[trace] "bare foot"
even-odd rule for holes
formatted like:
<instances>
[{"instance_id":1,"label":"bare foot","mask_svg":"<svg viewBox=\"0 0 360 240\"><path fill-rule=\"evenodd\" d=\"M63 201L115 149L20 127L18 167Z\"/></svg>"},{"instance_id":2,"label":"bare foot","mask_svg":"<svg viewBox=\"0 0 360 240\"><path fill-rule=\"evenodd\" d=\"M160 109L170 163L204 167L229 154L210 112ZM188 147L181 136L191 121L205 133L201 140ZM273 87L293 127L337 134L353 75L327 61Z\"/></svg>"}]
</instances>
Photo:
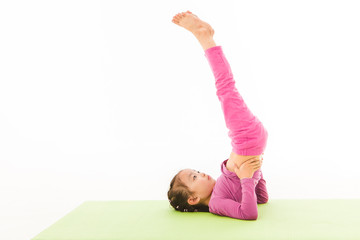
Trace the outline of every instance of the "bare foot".
<instances>
[{"instance_id":1,"label":"bare foot","mask_svg":"<svg viewBox=\"0 0 360 240\"><path fill-rule=\"evenodd\" d=\"M173 18L172 22L182 27L183 27L191 32L195 35L204 34L204 33L209 34L212 36L214 35L214 31L212 27L207 23L198 18L195 14L193 14L189 11L185 12L184 12L176 14Z\"/></svg>"}]
</instances>

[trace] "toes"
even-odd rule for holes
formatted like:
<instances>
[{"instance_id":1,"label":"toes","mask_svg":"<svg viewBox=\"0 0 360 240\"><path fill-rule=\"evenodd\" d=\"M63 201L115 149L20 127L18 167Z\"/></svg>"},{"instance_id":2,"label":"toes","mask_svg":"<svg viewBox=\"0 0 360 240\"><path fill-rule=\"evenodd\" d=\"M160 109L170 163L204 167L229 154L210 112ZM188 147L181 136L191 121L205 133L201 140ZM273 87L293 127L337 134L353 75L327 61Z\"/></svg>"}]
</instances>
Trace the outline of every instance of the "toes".
<instances>
[{"instance_id":1,"label":"toes","mask_svg":"<svg viewBox=\"0 0 360 240\"><path fill-rule=\"evenodd\" d=\"M198 17L198 16L194 14L190 11L185 12L188 14L194 15L192 16Z\"/></svg>"},{"instance_id":2,"label":"toes","mask_svg":"<svg viewBox=\"0 0 360 240\"><path fill-rule=\"evenodd\" d=\"M178 21L180 17L178 13L177 15L174 16L173 19L174 20Z\"/></svg>"},{"instance_id":3,"label":"toes","mask_svg":"<svg viewBox=\"0 0 360 240\"><path fill-rule=\"evenodd\" d=\"M173 22L178 24L181 17L180 14L177 14L173 17L172 22Z\"/></svg>"},{"instance_id":4,"label":"toes","mask_svg":"<svg viewBox=\"0 0 360 240\"><path fill-rule=\"evenodd\" d=\"M189 14L193 14L189 11L185 12L182 12L177 14L173 17L172 22L177 23L182 19L180 18L182 18Z\"/></svg>"},{"instance_id":5,"label":"toes","mask_svg":"<svg viewBox=\"0 0 360 240\"><path fill-rule=\"evenodd\" d=\"M184 17L183 13L178 13L175 17L179 22L180 20L180 19Z\"/></svg>"}]
</instances>

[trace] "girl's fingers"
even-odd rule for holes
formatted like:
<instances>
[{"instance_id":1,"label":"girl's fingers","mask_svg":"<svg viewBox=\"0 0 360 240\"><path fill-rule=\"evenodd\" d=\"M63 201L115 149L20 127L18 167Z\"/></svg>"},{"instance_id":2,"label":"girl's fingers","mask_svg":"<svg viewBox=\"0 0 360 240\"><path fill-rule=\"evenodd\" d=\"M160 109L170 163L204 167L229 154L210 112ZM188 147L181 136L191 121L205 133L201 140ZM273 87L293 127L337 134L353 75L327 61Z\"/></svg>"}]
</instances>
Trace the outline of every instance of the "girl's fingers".
<instances>
[{"instance_id":1,"label":"girl's fingers","mask_svg":"<svg viewBox=\"0 0 360 240\"><path fill-rule=\"evenodd\" d=\"M253 163L255 164L252 164L252 167L256 169L257 169L261 168L261 164L257 163Z\"/></svg>"}]
</instances>

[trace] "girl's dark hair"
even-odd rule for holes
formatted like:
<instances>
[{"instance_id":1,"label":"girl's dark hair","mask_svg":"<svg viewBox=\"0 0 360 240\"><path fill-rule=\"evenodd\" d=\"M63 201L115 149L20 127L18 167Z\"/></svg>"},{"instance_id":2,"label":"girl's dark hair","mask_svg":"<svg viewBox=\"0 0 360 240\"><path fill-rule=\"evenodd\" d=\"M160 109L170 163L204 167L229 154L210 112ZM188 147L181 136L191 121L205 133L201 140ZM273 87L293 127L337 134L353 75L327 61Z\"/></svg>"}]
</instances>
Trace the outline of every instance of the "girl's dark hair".
<instances>
[{"instance_id":1,"label":"girl's dark hair","mask_svg":"<svg viewBox=\"0 0 360 240\"><path fill-rule=\"evenodd\" d=\"M190 191L188 187L185 183L181 181L178 175L182 170L175 175L171 181L170 186L170 188L167 193L170 204L175 210L183 212L209 212L209 207L206 205L202 204L190 205L187 201L189 197L195 194L195 192Z\"/></svg>"}]
</instances>

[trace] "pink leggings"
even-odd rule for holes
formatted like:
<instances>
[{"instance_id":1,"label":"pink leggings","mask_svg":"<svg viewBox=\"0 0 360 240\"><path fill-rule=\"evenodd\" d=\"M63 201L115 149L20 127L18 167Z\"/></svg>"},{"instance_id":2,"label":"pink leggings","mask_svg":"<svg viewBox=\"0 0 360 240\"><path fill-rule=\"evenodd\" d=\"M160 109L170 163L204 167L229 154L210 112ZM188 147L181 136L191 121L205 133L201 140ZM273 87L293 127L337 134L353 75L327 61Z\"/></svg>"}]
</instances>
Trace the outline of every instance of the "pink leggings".
<instances>
[{"instance_id":1,"label":"pink leggings","mask_svg":"<svg viewBox=\"0 0 360 240\"><path fill-rule=\"evenodd\" d=\"M237 90L230 66L222 50L222 46L216 46L205 50L205 57L207 58L216 81L215 84L217 89L216 93L221 104L227 128L229 129L228 135L231 139L232 151L237 154L246 156L261 155L265 150L267 141L268 133L259 119L255 116L252 113Z\"/></svg>"}]
</instances>

